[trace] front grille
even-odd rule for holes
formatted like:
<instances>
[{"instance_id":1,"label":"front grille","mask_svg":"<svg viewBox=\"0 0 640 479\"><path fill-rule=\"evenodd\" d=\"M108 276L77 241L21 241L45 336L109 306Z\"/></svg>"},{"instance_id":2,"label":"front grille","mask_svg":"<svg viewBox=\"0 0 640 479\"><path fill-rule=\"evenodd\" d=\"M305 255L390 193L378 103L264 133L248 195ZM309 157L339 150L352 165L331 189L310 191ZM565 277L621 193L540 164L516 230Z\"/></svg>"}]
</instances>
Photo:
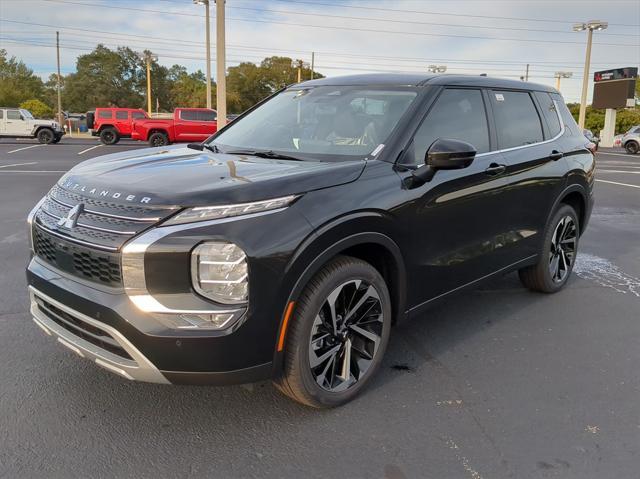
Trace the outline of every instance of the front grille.
<instances>
[{"instance_id":1,"label":"front grille","mask_svg":"<svg viewBox=\"0 0 640 479\"><path fill-rule=\"evenodd\" d=\"M122 287L120 259L120 249L130 239L175 212L175 206L161 206L163 207L129 204L121 204L96 198L86 197L74 191L70 191L56 185L51 190L35 215L33 230L34 250L37 256L65 272L96 283L114 287ZM82 208L74 227L68 228L59 225L60 220L67 217L71 209L81 204Z\"/></svg>"},{"instance_id":2,"label":"front grille","mask_svg":"<svg viewBox=\"0 0 640 479\"><path fill-rule=\"evenodd\" d=\"M100 251L72 243L59 238L35 226L33 236L36 255L64 272L101 284L113 287L120 287L122 283L119 254Z\"/></svg>"},{"instance_id":3,"label":"front grille","mask_svg":"<svg viewBox=\"0 0 640 479\"><path fill-rule=\"evenodd\" d=\"M134 360L121 345L111 336L103 330L90 324L64 311L36 295L35 300L40 310L51 320L71 333L85 340L90 343L103 349L124 359Z\"/></svg>"}]
</instances>

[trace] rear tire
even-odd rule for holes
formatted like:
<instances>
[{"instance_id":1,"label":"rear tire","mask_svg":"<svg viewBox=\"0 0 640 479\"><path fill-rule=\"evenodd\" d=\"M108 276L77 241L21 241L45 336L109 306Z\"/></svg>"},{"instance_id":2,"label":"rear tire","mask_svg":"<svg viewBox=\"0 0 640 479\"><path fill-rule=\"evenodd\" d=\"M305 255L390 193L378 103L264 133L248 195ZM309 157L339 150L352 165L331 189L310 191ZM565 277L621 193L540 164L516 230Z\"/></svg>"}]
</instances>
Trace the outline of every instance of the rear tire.
<instances>
[{"instance_id":1,"label":"rear tire","mask_svg":"<svg viewBox=\"0 0 640 479\"><path fill-rule=\"evenodd\" d=\"M36 136L40 144L49 144L54 142L55 137L54 133L51 129L47 128L43 128L38 131L38 132Z\"/></svg>"},{"instance_id":2,"label":"rear tire","mask_svg":"<svg viewBox=\"0 0 640 479\"><path fill-rule=\"evenodd\" d=\"M155 132L150 136L148 141L150 146L153 147L159 147L166 146L169 144L169 140L167 135L165 134L167 133L159 132Z\"/></svg>"},{"instance_id":3,"label":"rear tire","mask_svg":"<svg viewBox=\"0 0 640 479\"><path fill-rule=\"evenodd\" d=\"M546 293L554 293L560 290L566 283L571 274L577 254L580 228L576 212L570 205L561 204L546 227L544 239L538 262L534 265L519 269L519 276L523 285L531 290Z\"/></svg>"},{"instance_id":4,"label":"rear tire","mask_svg":"<svg viewBox=\"0 0 640 479\"><path fill-rule=\"evenodd\" d=\"M379 368L389 339L391 323L391 301L385 281L377 270L368 263L352 257L338 256L325 266L311 279L298 299L287 331L283 374L275 383L279 390L297 402L317 408L327 408L341 405L353 399L368 384Z\"/></svg>"},{"instance_id":5,"label":"rear tire","mask_svg":"<svg viewBox=\"0 0 640 479\"><path fill-rule=\"evenodd\" d=\"M116 144L119 140L119 134L115 128L109 127L101 130L100 135L100 141L105 145L112 145Z\"/></svg>"},{"instance_id":6,"label":"rear tire","mask_svg":"<svg viewBox=\"0 0 640 479\"><path fill-rule=\"evenodd\" d=\"M636 142L634 141L630 141L625 144L625 149L628 154L633 154L633 155L637 154L640 149L640 145Z\"/></svg>"}]
</instances>

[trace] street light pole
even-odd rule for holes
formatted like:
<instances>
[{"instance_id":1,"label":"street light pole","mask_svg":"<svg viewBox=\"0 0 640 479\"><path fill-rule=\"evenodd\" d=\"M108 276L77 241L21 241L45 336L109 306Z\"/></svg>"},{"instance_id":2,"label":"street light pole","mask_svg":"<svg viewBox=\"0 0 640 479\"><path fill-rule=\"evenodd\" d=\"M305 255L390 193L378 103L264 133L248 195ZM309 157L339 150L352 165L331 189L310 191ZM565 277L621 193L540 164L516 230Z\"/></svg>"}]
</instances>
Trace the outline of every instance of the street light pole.
<instances>
[{"instance_id":1,"label":"street light pole","mask_svg":"<svg viewBox=\"0 0 640 479\"><path fill-rule=\"evenodd\" d=\"M194 4L205 6L205 25L206 30L205 34L206 60L206 108L212 108L211 76L211 62L210 39L210 7L209 0L193 0Z\"/></svg>"},{"instance_id":2,"label":"street light pole","mask_svg":"<svg viewBox=\"0 0 640 479\"><path fill-rule=\"evenodd\" d=\"M572 76L572 72L560 71L554 73L554 75L556 79L556 90L560 91L561 78L571 78Z\"/></svg>"},{"instance_id":3,"label":"street light pole","mask_svg":"<svg viewBox=\"0 0 640 479\"><path fill-rule=\"evenodd\" d=\"M56 37L57 59L57 111L58 121L62 128L63 124L64 126L64 121L62 112L61 93L61 80L60 57L59 32L56 30Z\"/></svg>"},{"instance_id":4,"label":"street light pole","mask_svg":"<svg viewBox=\"0 0 640 479\"><path fill-rule=\"evenodd\" d=\"M216 0L216 65L217 69L216 76L217 85L216 94L217 126L218 130L222 128L226 125L226 68L225 62L226 60L225 47L225 0Z\"/></svg>"},{"instance_id":5,"label":"street light pole","mask_svg":"<svg viewBox=\"0 0 640 479\"><path fill-rule=\"evenodd\" d=\"M143 58L146 64L146 69L147 91L147 107L148 115L151 116L152 112L152 107L151 84L151 61L157 61L158 57L147 50L144 54Z\"/></svg>"},{"instance_id":6,"label":"street light pole","mask_svg":"<svg viewBox=\"0 0 640 479\"><path fill-rule=\"evenodd\" d=\"M589 76L593 30L605 30L608 26L608 22L593 20L586 23L582 23L574 24L573 30L577 32L587 30L588 34L584 69L583 76L583 81L578 124L579 124L580 129L584 129L586 114L586 106Z\"/></svg>"}]
</instances>

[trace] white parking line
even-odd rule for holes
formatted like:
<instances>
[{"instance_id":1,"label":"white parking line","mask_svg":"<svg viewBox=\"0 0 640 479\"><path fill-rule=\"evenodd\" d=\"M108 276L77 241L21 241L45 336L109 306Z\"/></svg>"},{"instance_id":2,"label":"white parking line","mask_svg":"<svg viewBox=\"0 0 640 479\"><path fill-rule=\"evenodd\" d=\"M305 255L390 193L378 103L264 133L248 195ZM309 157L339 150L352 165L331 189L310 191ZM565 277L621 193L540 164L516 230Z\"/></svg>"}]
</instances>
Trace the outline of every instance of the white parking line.
<instances>
[{"instance_id":1,"label":"white parking line","mask_svg":"<svg viewBox=\"0 0 640 479\"><path fill-rule=\"evenodd\" d=\"M597 153L597 154L606 155L617 156L621 156L629 158L634 156L630 154L615 153L599 152L597 152Z\"/></svg>"},{"instance_id":2,"label":"white parking line","mask_svg":"<svg viewBox=\"0 0 640 479\"><path fill-rule=\"evenodd\" d=\"M0 174L9 173L65 173L69 170L1 170Z\"/></svg>"},{"instance_id":3,"label":"white parking line","mask_svg":"<svg viewBox=\"0 0 640 479\"><path fill-rule=\"evenodd\" d=\"M640 171L619 170L613 170L603 169L599 169L598 172L601 173L615 173L634 174L640 174Z\"/></svg>"},{"instance_id":4,"label":"white parking line","mask_svg":"<svg viewBox=\"0 0 640 479\"><path fill-rule=\"evenodd\" d=\"M79 152L78 155L81 155L87 152L100 147L104 145L96 145L86 149Z\"/></svg>"},{"instance_id":5,"label":"white parking line","mask_svg":"<svg viewBox=\"0 0 640 479\"><path fill-rule=\"evenodd\" d=\"M14 153L20 151L38 147L41 147L45 145L37 144L39 145L33 145L25 147L20 148L6 152L9 154L10 153Z\"/></svg>"},{"instance_id":6,"label":"white parking line","mask_svg":"<svg viewBox=\"0 0 640 479\"><path fill-rule=\"evenodd\" d=\"M23 163L4 165L0 166L0 168L6 168L16 166L21 166L28 165L37 164L37 162L29 162L27 163Z\"/></svg>"},{"instance_id":7,"label":"white parking line","mask_svg":"<svg viewBox=\"0 0 640 479\"><path fill-rule=\"evenodd\" d=\"M638 185L634 185L622 183L611 181L597 179L594 181L599 182L611 184L623 186L627 186L629 187L636 188L640 189L640 186Z\"/></svg>"}]
</instances>

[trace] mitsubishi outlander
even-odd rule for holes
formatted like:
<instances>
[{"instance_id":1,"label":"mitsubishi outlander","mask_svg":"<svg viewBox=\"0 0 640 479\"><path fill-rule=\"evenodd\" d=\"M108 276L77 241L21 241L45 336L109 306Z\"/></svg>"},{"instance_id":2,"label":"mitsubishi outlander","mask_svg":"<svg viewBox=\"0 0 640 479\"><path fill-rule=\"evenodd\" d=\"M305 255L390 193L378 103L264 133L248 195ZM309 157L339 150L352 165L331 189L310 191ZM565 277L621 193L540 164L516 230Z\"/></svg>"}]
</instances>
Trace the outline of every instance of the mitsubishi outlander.
<instances>
[{"instance_id":1,"label":"mitsubishi outlander","mask_svg":"<svg viewBox=\"0 0 640 479\"><path fill-rule=\"evenodd\" d=\"M43 331L77 354L125 378L158 383L229 384L271 379L289 397L313 407L334 407L350 400L372 381L380 365L395 323L421 315L429 306L495 276L517 271L527 289L552 294L567 284L592 207L595 159L557 90L544 85L474 76L383 74L320 79L289 86L260 103L202 143L116 153L82 162L63 176L29 214L32 255L27 272L33 320Z\"/></svg>"}]
</instances>

